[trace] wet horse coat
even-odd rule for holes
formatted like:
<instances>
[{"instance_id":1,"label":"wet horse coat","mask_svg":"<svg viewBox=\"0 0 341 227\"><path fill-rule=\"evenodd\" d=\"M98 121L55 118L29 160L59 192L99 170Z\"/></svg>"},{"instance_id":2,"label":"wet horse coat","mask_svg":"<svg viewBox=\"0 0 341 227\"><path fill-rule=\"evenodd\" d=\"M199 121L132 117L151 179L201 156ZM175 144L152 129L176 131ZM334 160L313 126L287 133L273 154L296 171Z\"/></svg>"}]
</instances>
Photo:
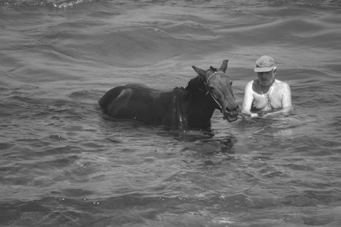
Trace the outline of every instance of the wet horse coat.
<instances>
[{"instance_id":1,"label":"wet horse coat","mask_svg":"<svg viewBox=\"0 0 341 227\"><path fill-rule=\"evenodd\" d=\"M235 101L231 87L232 83L230 79L225 73L228 60L224 60L221 67L218 69L211 67L206 71L193 66L193 68L198 74L198 76L190 80L186 88L175 88L171 91L163 92L148 87L140 84L130 84L123 86L116 87L110 90L99 100L99 104L106 113L116 118L125 119L135 119L146 123L167 125L183 127L206 128L210 128L211 124L211 118L215 109L219 109L228 121L233 121L237 119L238 106Z\"/></svg>"}]
</instances>

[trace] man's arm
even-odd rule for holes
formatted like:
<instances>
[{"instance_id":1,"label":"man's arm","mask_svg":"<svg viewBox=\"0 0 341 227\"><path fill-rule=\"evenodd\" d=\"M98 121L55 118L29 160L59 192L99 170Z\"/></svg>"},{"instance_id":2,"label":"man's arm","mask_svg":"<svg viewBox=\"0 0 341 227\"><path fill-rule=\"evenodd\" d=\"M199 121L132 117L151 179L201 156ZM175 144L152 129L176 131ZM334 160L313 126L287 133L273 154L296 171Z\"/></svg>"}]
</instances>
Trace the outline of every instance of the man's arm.
<instances>
[{"instance_id":1,"label":"man's arm","mask_svg":"<svg viewBox=\"0 0 341 227\"><path fill-rule=\"evenodd\" d=\"M258 117L258 114L256 113L252 113L251 110L252 103L254 98L253 95L252 84L253 86L253 81L249 81L251 82L248 82L245 88L244 94L244 98L241 112L243 115L247 115L253 117Z\"/></svg>"}]
</instances>

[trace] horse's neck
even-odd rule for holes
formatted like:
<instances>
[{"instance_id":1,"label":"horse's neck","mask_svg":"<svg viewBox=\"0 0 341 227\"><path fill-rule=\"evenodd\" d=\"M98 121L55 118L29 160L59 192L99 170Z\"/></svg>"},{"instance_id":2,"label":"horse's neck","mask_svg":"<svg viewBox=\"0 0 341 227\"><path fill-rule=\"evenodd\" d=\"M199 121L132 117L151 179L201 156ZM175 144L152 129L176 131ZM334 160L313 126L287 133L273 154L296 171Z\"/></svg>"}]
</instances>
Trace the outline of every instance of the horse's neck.
<instances>
[{"instance_id":1,"label":"horse's neck","mask_svg":"<svg viewBox=\"0 0 341 227\"><path fill-rule=\"evenodd\" d=\"M188 99L186 99L187 103L187 107L186 111L187 119L188 124L203 125L210 125L210 120L212 116L215 109L214 104L212 104L212 100L210 96L203 91L199 90L194 90L196 91L188 91Z\"/></svg>"}]
</instances>

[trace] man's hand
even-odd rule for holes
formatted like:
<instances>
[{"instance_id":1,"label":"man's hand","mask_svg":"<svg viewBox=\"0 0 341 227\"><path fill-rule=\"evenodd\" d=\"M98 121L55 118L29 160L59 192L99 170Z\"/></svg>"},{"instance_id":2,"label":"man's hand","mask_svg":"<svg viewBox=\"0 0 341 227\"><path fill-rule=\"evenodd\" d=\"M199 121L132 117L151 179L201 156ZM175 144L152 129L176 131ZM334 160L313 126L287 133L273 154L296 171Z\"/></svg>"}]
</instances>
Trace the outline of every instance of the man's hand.
<instances>
[{"instance_id":1,"label":"man's hand","mask_svg":"<svg viewBox=\"0 0 341 227\"><path fill-rule=\"evenodd\" d=\"M250 113L250 115L252 118L261 116L257 113Z\"/></svg>"}]
</instances>

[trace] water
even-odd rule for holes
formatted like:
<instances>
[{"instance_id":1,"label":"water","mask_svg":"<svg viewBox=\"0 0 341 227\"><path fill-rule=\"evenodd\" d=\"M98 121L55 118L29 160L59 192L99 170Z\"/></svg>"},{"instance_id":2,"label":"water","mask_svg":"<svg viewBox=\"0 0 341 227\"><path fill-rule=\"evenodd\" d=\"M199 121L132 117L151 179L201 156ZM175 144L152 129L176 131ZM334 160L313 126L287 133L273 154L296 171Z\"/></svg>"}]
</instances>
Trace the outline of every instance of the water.
<instances>
[{"instance_id":1,"label":"water","mask_svg":"<svg viewBox=\"0 0 341 227\"><path fill-rule=\"evenodd\" d=\"M211 226L215 227L341 226L341 153L340 77L341 21L341 0L281 0L275 1L254 0L208 1L200 0L178 1L171 0L157 1L138 0L132 1L52 1L0 0L0 226ZM253 119L227 123L219 112L214 113L211 132L177 130L130 121L111 119L100 111L97 102L106 91L115 86L128 83L142 83L158 89L170 89L177 86L185 86L195 75L192 65L207 69L210 65L218 67L224 59L229 59L228 73L233 78L235 94L238 103L242 102L244 85L255 76L253 69L256 58L264 54L272 55L278 66L277 78L291 84L295 112L292 116L275 119Z\"/></svg>"}]
</instances>

